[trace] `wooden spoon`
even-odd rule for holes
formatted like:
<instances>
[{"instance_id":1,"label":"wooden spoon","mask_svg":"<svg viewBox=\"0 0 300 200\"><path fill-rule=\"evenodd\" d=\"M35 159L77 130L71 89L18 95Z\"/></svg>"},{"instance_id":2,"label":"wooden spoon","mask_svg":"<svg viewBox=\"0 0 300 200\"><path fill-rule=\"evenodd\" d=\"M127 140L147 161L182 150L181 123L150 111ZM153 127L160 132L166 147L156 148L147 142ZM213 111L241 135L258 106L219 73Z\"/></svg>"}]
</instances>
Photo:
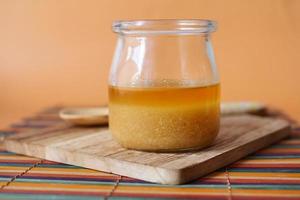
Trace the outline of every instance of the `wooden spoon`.
<instances>
[{"instance_id":1,"label":"wooden spoon","mask_svg":"<svg viewBox=\"0 0 300 200\"><path fill-rule=\"evenodd\" d=\"M61 110L59 114L61 118L75 125L107 125L108 123L108 107L85 107L81 108L77 107L78 108L66 108Z\"/></svg>"},{"instance_id":2,"label":"wooden spoon","mask_svg":"<svg viewBox=\"0 0 300 200\"><path fill-rule=\"evenodd\" d=\"M225 102L221 103L221 114L224 115L243 114L250 114L261 115L265 114L266 108L267 107L263 104L258 102L248 102L244 101L246 102Z\"/></svg>"}]
</instances>

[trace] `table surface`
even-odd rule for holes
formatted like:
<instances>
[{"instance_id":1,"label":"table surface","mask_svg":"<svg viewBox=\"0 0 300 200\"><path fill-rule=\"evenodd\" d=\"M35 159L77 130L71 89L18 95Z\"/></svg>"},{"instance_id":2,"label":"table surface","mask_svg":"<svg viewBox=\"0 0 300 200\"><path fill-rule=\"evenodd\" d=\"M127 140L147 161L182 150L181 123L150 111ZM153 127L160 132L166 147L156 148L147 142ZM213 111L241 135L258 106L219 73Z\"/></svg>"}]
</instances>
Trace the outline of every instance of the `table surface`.
<instances>
[{"instance_id":1,"label":"table surface","mask_svg":"<svg viewBox=\"0 0 300 200\"><path fill-rule=\"evenodd\" d=\"M173 186L150 183L126 177L92 170L83 168L20 155L5 151L2 146L0 149L0 199L104 199L198 199L202 198L209 199L300 199L300 128L294 127L290 137L281 141L278 143L257 152L231 165L221 169L204 177L187 184ZM57 115L57 108L51 108L13 124L8 128L0 132L2 138L8 135L15 134L20 134L27 130L40 129L52 126L60 120Z\"/></svg>"}]
</instances>

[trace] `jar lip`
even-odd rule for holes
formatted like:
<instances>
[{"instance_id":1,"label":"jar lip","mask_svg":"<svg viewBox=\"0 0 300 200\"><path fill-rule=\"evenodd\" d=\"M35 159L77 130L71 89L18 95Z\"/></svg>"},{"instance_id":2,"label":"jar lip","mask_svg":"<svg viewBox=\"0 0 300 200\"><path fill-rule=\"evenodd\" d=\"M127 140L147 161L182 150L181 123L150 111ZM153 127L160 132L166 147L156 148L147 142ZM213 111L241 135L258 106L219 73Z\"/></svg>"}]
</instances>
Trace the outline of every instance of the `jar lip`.
<instances>
[{"instance_id":1,"label":"jar lip","mask_svg":"<svg viewBox=\"0 0 300 200\"><path fill-rule=\"evenodd\" d=\"M212 20L204 19L146 19L142 20L118 20L113 22L112 28L115 33L122 34L179 34L205 34L210 33L215 31L217 26L217 22Z\"/></svg>"}]
</instances>

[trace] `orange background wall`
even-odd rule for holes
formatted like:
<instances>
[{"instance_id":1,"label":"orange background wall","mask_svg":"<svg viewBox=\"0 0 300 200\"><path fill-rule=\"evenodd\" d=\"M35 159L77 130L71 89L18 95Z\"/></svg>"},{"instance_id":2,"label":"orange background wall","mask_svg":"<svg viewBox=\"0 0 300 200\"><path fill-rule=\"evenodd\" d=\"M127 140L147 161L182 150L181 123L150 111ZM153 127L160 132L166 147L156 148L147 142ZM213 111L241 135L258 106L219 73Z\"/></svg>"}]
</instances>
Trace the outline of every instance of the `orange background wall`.
<instances>
[{"instance_id":1,"label":"orange background wall","mask_svg":"<svg viewBox=\"0 0 300 200\"><path fill-rule=\"evenodd\" d=\"M300 1L293 0L126 0L0 0L0 126L5 124L19 117L53 104L62 103L66 105L74 105L105 104L107 100L107 78L115 43L115 36L111 31L111 22L116 19L169 18L207 18L217 20L219 24L219 30L213 35L213 40L217 62L221 75L223 100L251 100L260 101L284 110L300 121Z\"/></svg>"}]
</instances>

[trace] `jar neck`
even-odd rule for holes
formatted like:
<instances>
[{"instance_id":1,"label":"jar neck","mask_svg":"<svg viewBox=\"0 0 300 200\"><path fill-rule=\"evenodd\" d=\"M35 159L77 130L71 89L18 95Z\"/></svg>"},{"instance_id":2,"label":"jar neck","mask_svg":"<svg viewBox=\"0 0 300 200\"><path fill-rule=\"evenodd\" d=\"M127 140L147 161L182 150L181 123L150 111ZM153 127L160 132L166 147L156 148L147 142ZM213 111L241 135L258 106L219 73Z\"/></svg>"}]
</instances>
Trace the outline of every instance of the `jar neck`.
<instances>
[{"instance_id":1,"label":"jar neck","mask_svg":"<svg viewBox=\"0 0 300 200\"><path fill-rule=\"evenodd\" d=\"M208 34L216 30L216 22L211 20L189 19L165 19L163 20L145 20L123 21L115 21L113 24L113 31L119 34L124 35L182 35Z\"/></svg>"}]
</instances>

